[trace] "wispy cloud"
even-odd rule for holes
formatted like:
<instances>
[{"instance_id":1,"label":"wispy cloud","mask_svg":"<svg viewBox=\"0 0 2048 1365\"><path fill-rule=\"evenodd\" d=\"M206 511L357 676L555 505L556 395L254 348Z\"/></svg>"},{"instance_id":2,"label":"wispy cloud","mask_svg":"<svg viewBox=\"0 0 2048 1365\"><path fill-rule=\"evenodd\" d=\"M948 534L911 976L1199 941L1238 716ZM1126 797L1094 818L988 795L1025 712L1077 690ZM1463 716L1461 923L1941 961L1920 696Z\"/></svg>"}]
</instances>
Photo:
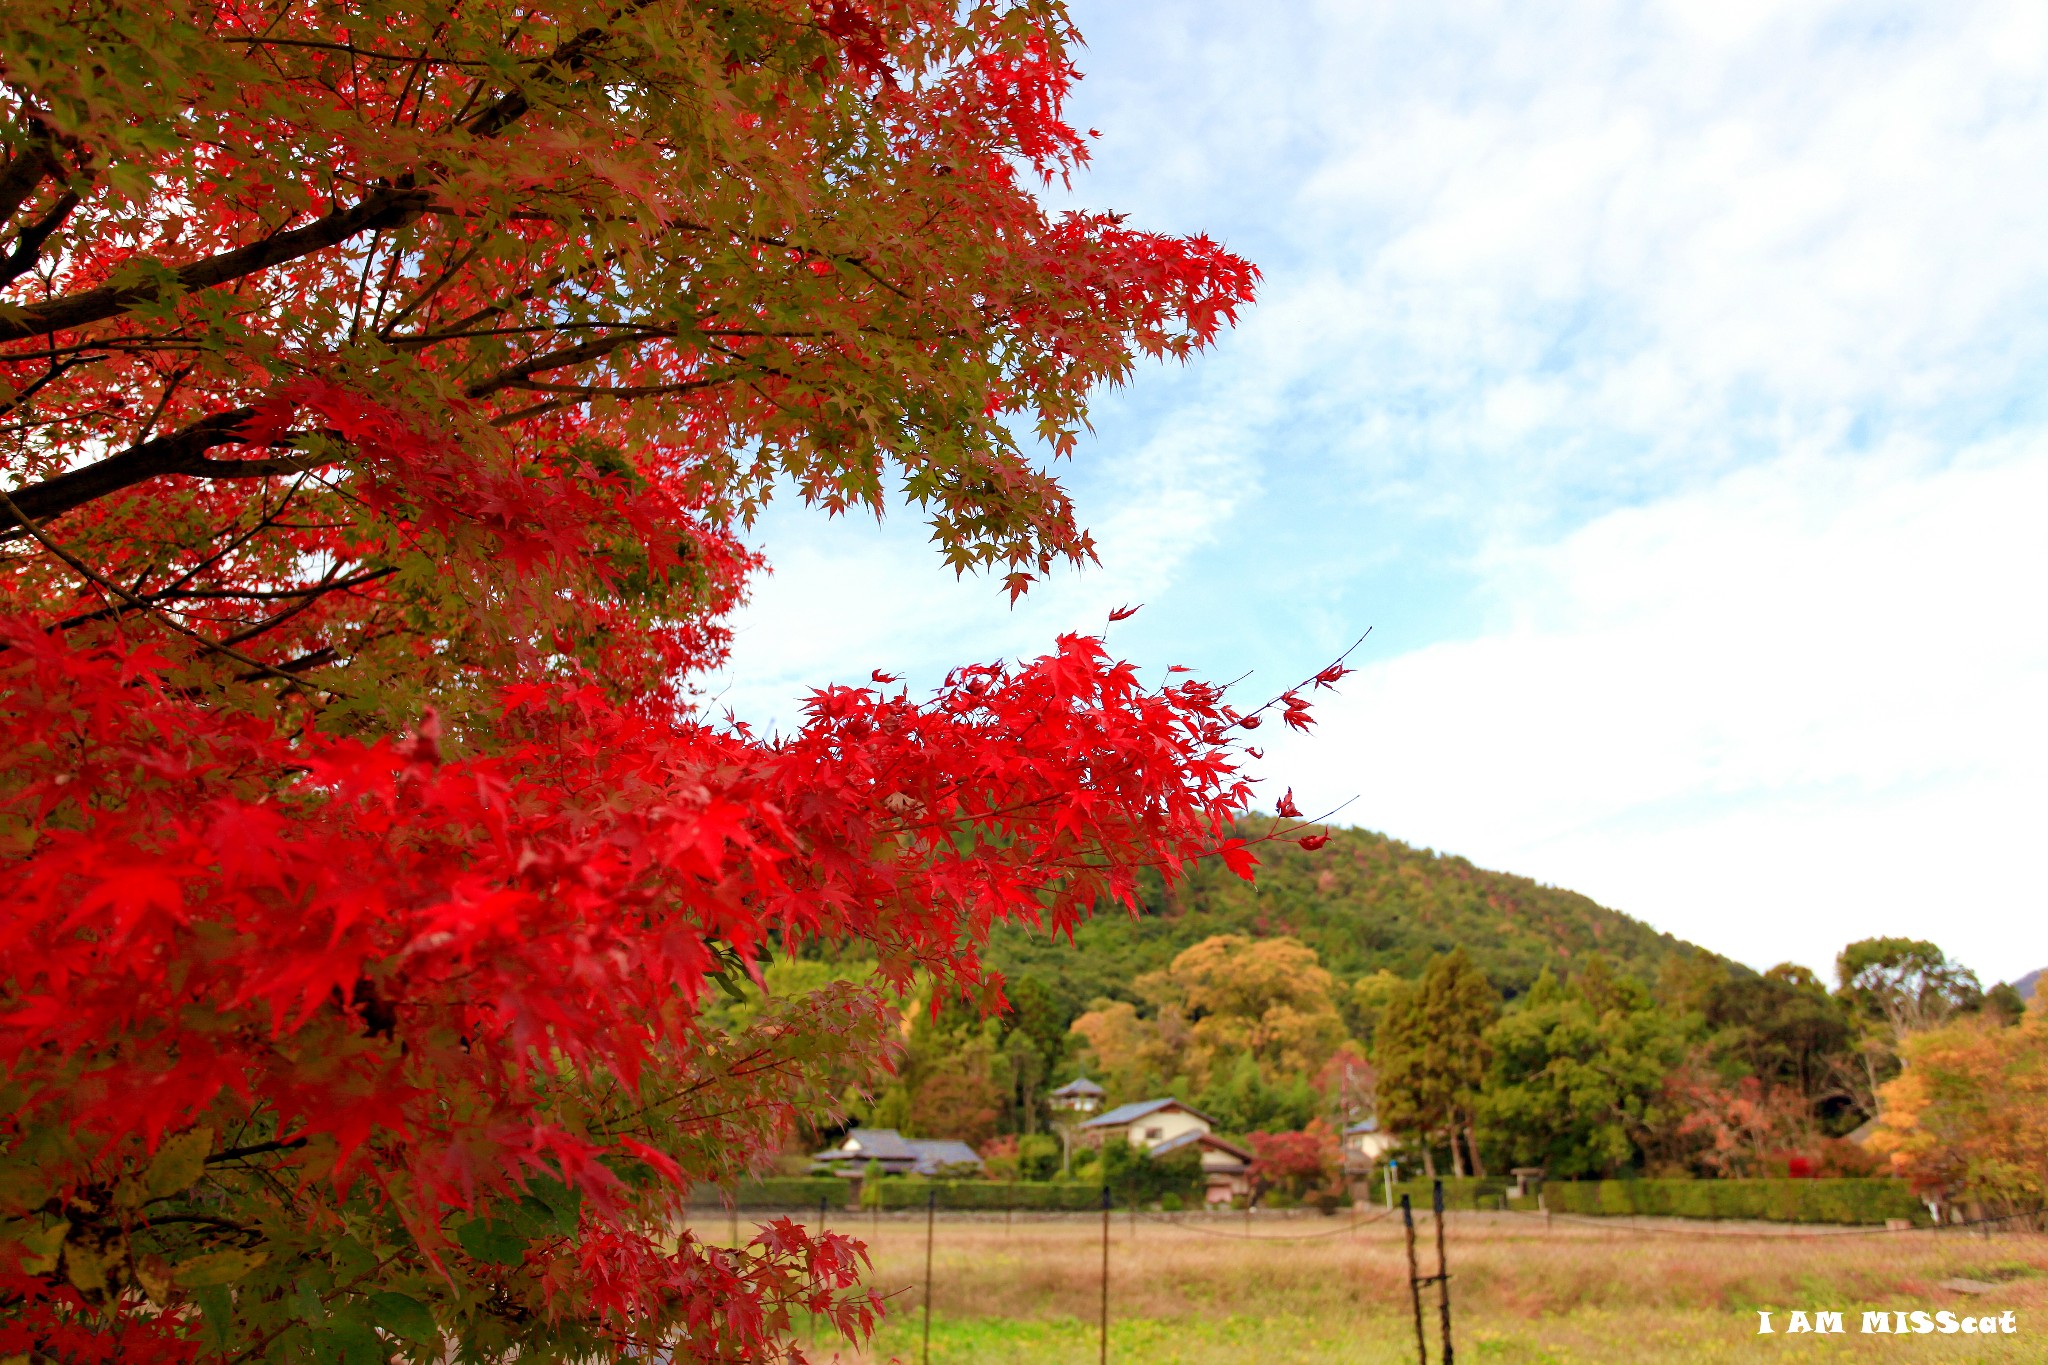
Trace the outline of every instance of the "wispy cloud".
<instances>
[{"instance_id":1,"label":"wispy cloud","mask_svg":"<svg viewBox=\"0 0 2048 1365\"><path fill-rule=\"evenodd\" d=\"M2048 636L2038 628L2048 584L2048 540L2035 529L2048 497L2048 465L2040 443L1986 446L1936 466L1916 451L1857 458L1797 456L1744 471L1696 493L1604 516L1554 544L1499 560L1490 581L1504 624L1498 631L1372 663L1329 704L1315 740L1278 743L1268 759L1310 802L1360 798L1346 816L1649 913L1660 926L1762 966L1788 958L1824 967L1847 939L1885 931L1931 935L1996 975L2048 957L2048 903L2032 874L2048 752Z\"/></svg>"},{"instance_id":2,"label":"wispy cloud","mask_svg":"<svg viewBox=\"0 0 2048 1365\"><path fill-rule=\"evenodd\" d=\"M1103 539L1103 569L1058 580L1014 612L986 585L955 585L905 520L880 530L778 513L762 530L778 569L746 617L730 695L750 714L788 718L805 684L1031 650L1126 599L1152 603L1118 644L1140 657L1284 681L1372 622L1376 660L1313 747L1285 746L1271 765L1301 786L1366 799L1350 813L1371 825L1576 887L1748 960L1826 962L1845 936L1881 929L1936 937L1994 976L2048 963L2040 900L2020 855L2044 813L2042 721L2048 411L2048 11L2033 2L1255 4L1238 0L1079 0L1091 46L1079 115L1106 133L1077 200L1129 210L1146 226L1216 232L1267 269L1262 304L1214 356L1107 396L1076 476L1082 508Z\"/></svg>"}]
</instances>

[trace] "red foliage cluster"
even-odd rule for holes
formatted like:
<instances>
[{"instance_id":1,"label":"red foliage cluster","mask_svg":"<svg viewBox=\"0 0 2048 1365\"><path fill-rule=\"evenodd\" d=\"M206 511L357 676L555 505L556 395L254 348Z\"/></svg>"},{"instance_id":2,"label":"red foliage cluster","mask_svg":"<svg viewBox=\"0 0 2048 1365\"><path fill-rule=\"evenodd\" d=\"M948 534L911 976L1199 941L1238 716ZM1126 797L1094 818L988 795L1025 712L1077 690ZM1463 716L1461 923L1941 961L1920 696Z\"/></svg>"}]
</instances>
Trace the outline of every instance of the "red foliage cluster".
<instances>
[{"instance_id":1,"label":"red foliage cluster","mask_svg":"<svg viewBox=\"0 0 2048 1365\"><path fill-rule=\"evenodd\" d=\"M1335 1131L1319 1118L1300 1131L1253 1132L1245 1138L1257 1157L1251 1174L1262 1188L1282 1188L1295 1195L1303 1194L1334 1177L1342 1161Z\"/></svg>"},{"instance_id":2,"label":"red foliage cluster","mask_svg":"<svg viewBox=\"0 0 2048 1365\"><path fill-rule=\"evenodd\" d=\"M1073 36L1058 5L816 0L541 6L112 4L85 16L42 0L10 10L4 42L0 403L9 492L0 508L0 1220L0 1350L81 1359L358 1353L432 1326L483 1352L760 1358L809 1312L856 1336L874 1320L857 1243L777 1221L740 1252L677 1233L688 1188L762 1161L833 1065L881 1065L887 989L923 976L1001 1007L975 946L998 920L1064 931L1098 906L1131 905L1138 872L1216 853L1247 876L1256 859L1221 830L1248 803L1232 746L1257 721L1196 680L1148 688L1094 636L1066 636L1040 660L962 668L921 700L885 679L815 693L798 732L770 740L694 705L689 678L719 664L753 558L736 531L779 479L827 510L883 505L886 470L931 517L948 562L1006 572L1011 590L1091 549L1058 482L1014 446L1012 421L1070 451L1091 387L1207 343L1249 297L1256 272L1207 240L1138 233L1110 214L1047 218L1025 182L1077 166L1084 143L1060 118ZM763 953L821 941L862 944L884 987L820 990L740 1033L704 1023L706 990L743 981Z\"/></svg>"}]
</instances>

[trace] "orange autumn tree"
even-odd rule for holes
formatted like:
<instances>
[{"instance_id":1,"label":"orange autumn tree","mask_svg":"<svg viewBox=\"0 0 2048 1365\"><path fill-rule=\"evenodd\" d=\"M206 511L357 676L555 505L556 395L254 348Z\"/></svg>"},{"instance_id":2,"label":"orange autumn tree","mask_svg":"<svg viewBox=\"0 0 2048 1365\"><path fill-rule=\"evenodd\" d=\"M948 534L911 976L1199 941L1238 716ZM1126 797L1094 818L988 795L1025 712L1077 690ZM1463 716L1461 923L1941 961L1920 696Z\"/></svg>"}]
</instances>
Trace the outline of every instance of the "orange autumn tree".
<instances>
[{"instance_id":1,"label":"orange autumn tree","mask_svg":"<svg viewBox=\"0 0 2048 1365\"><path fill-rule=\"evenodd\" d=\"M778 489L831 513L904 498L927 517L946 563L999 575L1011 594L1092 548L1045 456L1071 452L1093 389L1207 344L1250 297L1255 271L1208 240L1142 233L1111 214L1048 214L1034 190L1086 158L1061 112L1077 38L1058 0L464 0L19 0L0 21L0 1093L0 1357L80 1361L792 1359L799 1321L859 1338L877 1314L856 1242L778 1221L736 1250L677 1233L688 1190L768 1161L799 1113L829 1110L837 1076L882 1065L892 993L916 979L1000 1007L976 948L998 920L1064 928L1099 904L1131 904L1138 871L1216 852L1248 875L1236 750L1248 720L1200 680L1148 686L1095 635L1067 635L1035 661L962 666L920 698L886 675L812 695L801 727L770 739L705 707L692 681L721 664L755 559L739 535ZM828 985L715 1028L698 1005L777 949L855 942L877 979Z\"/></svg>"},{"instance_id":2,"label":"orange autumn tree","mask_svg":"<svg viewBox=\"0 0 2048 1365\"><path fill-rule=\"evenodd\" d=\"M1955 1199L1972 1199L1997 1212L2036 1211L2048 1204L2048 1018L2034 1010L2013 1026L1971 1016L1906 1038L1900 1049L1905 1071L1881 1088L1882 1125L1872 1139L1872 1148L1888 1154L1895 1170L1921 1189Z\"/></svg>"}]
</instances>

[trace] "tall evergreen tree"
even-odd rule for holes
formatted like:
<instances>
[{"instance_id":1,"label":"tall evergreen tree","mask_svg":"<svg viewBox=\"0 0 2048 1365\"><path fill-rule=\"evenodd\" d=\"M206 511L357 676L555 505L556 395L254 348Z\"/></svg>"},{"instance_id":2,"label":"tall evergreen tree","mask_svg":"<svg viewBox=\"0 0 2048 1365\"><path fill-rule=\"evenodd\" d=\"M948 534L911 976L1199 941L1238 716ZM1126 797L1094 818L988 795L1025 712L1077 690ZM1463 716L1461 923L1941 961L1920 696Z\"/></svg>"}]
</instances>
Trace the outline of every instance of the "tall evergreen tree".
<instances>
[{"instance_id":1,"label":"tall evergreen tree","mask_svg":"<svg viewBox=\"0 0 2048 1365\"><path fill-rule=\"evenodd\" d=\"M1392 994L1382 1016L1377 1037L1381 1119L1392 1130L1414 1133L1423 1140L1426 1171L1434 1176L1434 1145L1439 1135L1450 1149L1455 1173L1466 1174L1465 1153L1471 1153L1473 1169L1484 1173L1473 1132L1478 1095L1486 1079L1489 1049L1486 1033L1499 1014L1499 997L1462 948L1433 959L1418 986Z\"/></svg>"}]
</instances>

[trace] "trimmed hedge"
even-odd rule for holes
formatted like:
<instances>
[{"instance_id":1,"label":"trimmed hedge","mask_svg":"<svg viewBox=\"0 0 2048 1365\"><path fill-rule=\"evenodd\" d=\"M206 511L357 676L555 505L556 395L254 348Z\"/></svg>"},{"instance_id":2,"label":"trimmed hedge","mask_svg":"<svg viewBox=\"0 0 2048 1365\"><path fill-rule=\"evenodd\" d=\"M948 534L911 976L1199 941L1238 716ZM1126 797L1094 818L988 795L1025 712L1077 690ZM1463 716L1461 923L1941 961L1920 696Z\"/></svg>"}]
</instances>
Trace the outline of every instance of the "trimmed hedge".
<instances>
[{"instance_id":1,"label":"trimmed hedge","mask_svg":"<svg viewBox=\"0 0 2048 1365\"><path fill-rule=\"evenodd\" d=\"M1901 1218L1922 1226L1932 1223L1926 1209L1904 1181L1893 1179L1810 1178L1806 1179L1735 1179L1548 1182L1543 1186L1544 1203L1552 1212L1588 1215L1630 1215L1862 1225L1875 1225ZM1516 1201L1517 1207L1533 1207L1534 1201Z\"/></svg>"},{"instance_id":2,"label":"trimmed hedge","mask_svg":"<svg viewBox=\"0 0 2048 1365\"><path fill-rule=\"evenodd\" d=\"M1456 1211L1474 1209L1493 1210L1505 1207L1501 1201L1512 1186L1512 1182L1500 1178L1443 1177L1445 1209ZM1393 1202L1397 1208L1402 1195L1408 1195L1415 1213L1426 1213L1432 1209L1432 1183L1425 1178L1396 1181L1393 1186ZM1385 1185L1374 1181L1368 1202L1382 1205L1385 1199Z\"/></svg>"},{"instance_id":3,"label":"trimmed hedge","mask_svg":"<svg viewBox=\"0 0 2048 1365\"><path fill-rule=\"evenodd\" d=\"M733 1191L714 1185L699 1185L691 1191L691 1206L722 1208L734 1203L741 1209L804 1211L816 1209L822 1198L829 1208L843 1209L849 1206L854 1182L834 1177L774 1177L761 1180L741 1182Z\"/></svg>"},{"instance_id":4,"label":"trimmed hedge","mask_svg":"<svg viewBox=\"0 0 2048 1365\"><path fill-rule=\"evenodd\" d=\"M979 1180L955 1181L887 1178L863 1182L862 1207L886 1211L923 1209L935 1193L937 1208L956 1210L1078 1211L1101 1208L1101 1186L1090 1183L1006 1182Z\"/></svg>"},{"instance_id":5,"label":"trimmed hedge","mask_svg":"<svg viewBox=\"0 0 2048 1365\"><path fill-rule=\"evenodd\" d=\"M1856 1225L1876 1225L1902 1218L1922 1227L1932 1222L1926 1210L1905 1182L1893 1179L1810 1178L1806 1179L1745 1179L1553 1181L1543 1183L1543 1205L1552 1212L1586 1216L1645 1216ZM1443 1180L1447 1210L1506 1209L1525 1212L1538 1210L1537 1199L1510 1199L1511 1182L1496 1178L1447 1178ZM1427 1179L1396 1182L1395 1203L1405 1193L1418 1215L1431 1209L1431 1187ZM1384 1200L1384 1187L1373 1188L1371 1203Z\"/></svg>"}]
</instances>

